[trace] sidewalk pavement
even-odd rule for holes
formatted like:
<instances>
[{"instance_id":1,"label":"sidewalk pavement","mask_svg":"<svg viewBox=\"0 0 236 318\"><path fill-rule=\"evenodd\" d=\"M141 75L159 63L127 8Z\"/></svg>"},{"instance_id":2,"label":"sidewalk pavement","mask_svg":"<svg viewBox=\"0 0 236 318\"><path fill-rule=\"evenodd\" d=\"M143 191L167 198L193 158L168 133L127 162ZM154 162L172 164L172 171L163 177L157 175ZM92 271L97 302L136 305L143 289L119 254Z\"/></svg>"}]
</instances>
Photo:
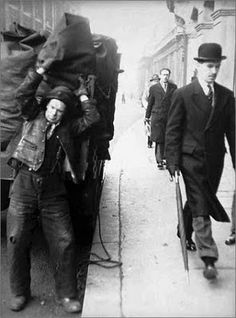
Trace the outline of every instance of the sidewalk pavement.
<instances>
[{"instance_id":1,"label":"sidewalk pavement","mask_svg":"<svg viewBox=\"0 0 236 318\"><path fill-rule=\"evenodd\" d=\"M114 260L121 261L123 266L109 269L94 265L89 265L82 317L235 317L235 246L226 246L224 242L230 232L231 223L223 223L215 222L212 218L213 234L219 249L219 260L216 264L219 274L217 281L208 281L202 276L203 264L196 252L189 252L189 283L183 264L180 243L176 235L177 213L174 182L170 182L167 170L161 171L157 169L154 157L154 148L148 149L146 145L146 137L144 133L143 123L140 119L119 140L112 154L112 160L106 164L104 186L100 206L101 233L104 244ZM234 185L234 173L229 155L227 154L222 179L218 193L219 198L230 217ZM94 237L92 251L101 256L106 256L102 247L99 236L99 222ZM185 202L184 186L181 178L182 195Z\"/></svg>"}]
</instances>

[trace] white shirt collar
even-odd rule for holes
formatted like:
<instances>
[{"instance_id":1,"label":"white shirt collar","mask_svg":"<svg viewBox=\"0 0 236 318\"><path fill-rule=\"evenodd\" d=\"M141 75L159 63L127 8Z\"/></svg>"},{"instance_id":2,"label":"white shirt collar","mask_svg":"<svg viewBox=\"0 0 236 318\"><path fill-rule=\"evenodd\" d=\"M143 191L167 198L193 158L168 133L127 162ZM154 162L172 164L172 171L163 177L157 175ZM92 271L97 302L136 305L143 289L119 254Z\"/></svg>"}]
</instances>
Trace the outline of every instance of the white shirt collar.
<instances>
[{"instance_id":1,"label":"white shirt collar","mask_svg":"<svg viewBox=\"0 0 236 318\"><path fill-rule=\"evenodd\" d=\"M200 84L206 96L208 94L209 90L208 85L210 85L212 89L214 95L214 83L209 84L200 78L198 78Z\"/></svg>"},{"instance_id":2,"label":"white shirt collar","mask_svg":"<svg viewBox=\"0 0 236 318\"><path fill-rule=\"evenodd\" d=\"M168 82L161 82L160 80L160 83L164 90L165 90L166 87L166 90L168 86Z\"/></svg>"}]
</instances>

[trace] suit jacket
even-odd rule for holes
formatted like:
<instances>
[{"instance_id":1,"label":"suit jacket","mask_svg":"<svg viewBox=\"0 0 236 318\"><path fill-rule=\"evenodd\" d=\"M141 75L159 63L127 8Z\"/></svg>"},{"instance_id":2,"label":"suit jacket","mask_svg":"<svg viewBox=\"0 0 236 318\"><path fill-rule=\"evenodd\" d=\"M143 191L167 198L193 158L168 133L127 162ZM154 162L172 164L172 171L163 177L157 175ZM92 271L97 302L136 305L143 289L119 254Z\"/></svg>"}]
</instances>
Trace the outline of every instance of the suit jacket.
<instances>
[{"instance_id":1,"label":"suit jacket","mask_svg":"<svg viewBox=\"0 0 236 318\"><path fill-rule=\"evenodd\" d=\"M175 84L169 83L168 84L166 93L159 82L150 87L149 94L148 103L146 111L146 118L151 118L151 139L156 142L164 142L166 124L167 122L167 117L173 93L177 87Z\"/></svg>"},{"instance_id":2,"label":"suit jacket","mask_svg":"<svg viewBox=\"0 0 236 318\"><path fill-rule=\"evenodd\" d=\"M198 81L198 79L190 84L177 90L174 94L169 113L166 131L166 139L165 152L168 165L176 165L180 167L185 182L188 201L190 205L193 216L204 215L212 215L217 221L229 221L227 214L218 200L216 194L223 168L224 161L224 157L226 150L224 141L226 136L228 142L233 165L235 168L235 102L233 92L226 88L216 83L214 85L215 96L214 101L214 107L211 106Z\"/></svg>"}]
</instances>

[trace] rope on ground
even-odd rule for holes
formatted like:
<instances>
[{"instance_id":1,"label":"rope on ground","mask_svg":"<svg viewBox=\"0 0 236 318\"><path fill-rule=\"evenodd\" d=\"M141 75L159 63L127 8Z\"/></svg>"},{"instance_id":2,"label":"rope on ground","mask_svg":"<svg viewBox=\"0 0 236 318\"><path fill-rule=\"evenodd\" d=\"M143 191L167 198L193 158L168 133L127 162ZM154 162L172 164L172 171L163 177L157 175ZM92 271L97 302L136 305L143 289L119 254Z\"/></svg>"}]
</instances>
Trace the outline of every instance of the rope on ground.
<instances>
[{"instance_id":1,"label":"rope on ground","mask_svg":"<svg viewBox=\"0 0 236 318\"><path fill-rule=\"evenodd\" d=\"M103 257L99 255L96 253L90 252L89 255L97 259L91 259L83 261L78 264L78 267L82 267L80 266L84 265L88 266L90 264L98 265L99 266L105 268L113 268L122 266L122 262L114 260L112 260L112 258L105 246L105 244L104 244L101 232L101 223L99 207L99 203L103 186L104 180L104 176L103 179L101 182L100 192L98 198L99 196L99 199L97 205L98 228L99 234L99 238L104 251L107 257Z\"/></svg>"},{"instance_id":2,"label":"rope on ground","mask_svg":"<svg viewBox=\"0 0 236 318\"><path fill-rule=\"evenodd\" d=\"M122 265L122 262L114 260L112 260L111 256L107 250L105 246L102 238L101 229L101 225L100 214L98 210L98 224L99 236L101 244L105 253L107 257L106 258L102 257L95 253L91 252L90 255L98 258L95 260L91 260L90 259L89 264L93 264L106 268L113 268L118 267ZM108 263L110 265L105 265L104 263Z\"/></svg>"}]
</instances>

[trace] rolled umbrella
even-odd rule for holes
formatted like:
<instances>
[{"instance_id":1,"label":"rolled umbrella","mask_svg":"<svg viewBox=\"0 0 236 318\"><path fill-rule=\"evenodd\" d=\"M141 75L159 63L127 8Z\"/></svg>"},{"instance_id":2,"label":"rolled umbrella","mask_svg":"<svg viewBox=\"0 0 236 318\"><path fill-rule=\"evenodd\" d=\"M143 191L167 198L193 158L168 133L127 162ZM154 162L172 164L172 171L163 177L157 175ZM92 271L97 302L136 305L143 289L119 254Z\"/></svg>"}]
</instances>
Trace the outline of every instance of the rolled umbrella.
<instances>
[{"instance_id":1,"label":"rolled umbrella","mask_svg":"<svg viewBox=\"0 0 236 318\"><path fill-rule=\"evenodd\" d=\"M186 246L186 237L184 224L183 213L183 209L182 196L179 181L179 175L176 174L175 176L176 192L176 199L177 205L178 219L179 231L181 247L182 254L184 266L185 271L186 271L188 282L189 284L189 275L188 256Z\"/></svg>"}]
</instances>

